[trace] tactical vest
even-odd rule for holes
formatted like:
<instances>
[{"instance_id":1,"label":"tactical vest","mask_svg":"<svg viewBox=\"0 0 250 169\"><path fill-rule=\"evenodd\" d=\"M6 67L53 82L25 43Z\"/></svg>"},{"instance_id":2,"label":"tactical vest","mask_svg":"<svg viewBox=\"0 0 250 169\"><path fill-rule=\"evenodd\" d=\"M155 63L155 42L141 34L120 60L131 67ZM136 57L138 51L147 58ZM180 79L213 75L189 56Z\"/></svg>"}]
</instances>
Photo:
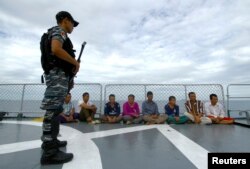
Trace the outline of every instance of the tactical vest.
<instances>
[{"instance_id":1,"label":"tactical vest","mask_svg":"<svg viewBox=\"0 0 250 169\"><path fill-rule=\"evenodd\" d=\"M51 33L53 28L50 28L46 34L45 32L41 38L40 44L41 56L41 64L45 74L48 74L50 70L54 68L54 67L58 67L64 70L65 73L69 75L70 74L71 74L74 67L75 66L63 60L52 54L51 49ZM70 39L67 37L64 43L62 48L73 58L75 58L75 50L73 49L73 45Z\"/></svg>"}]
</instances>

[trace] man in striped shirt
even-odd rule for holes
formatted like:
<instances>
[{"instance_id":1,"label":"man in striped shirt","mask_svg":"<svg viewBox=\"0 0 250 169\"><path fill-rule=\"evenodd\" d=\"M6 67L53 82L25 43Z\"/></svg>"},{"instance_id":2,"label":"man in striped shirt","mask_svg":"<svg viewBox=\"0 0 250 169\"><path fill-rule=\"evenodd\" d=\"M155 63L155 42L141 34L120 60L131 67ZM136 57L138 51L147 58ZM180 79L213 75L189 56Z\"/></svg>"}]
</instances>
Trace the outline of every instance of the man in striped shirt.
<instances>
[{"instance_id":1,"label":"man in striped shirt","mask_svg":"<svg viewBox=\"0 0 250 169\"><path fill-rule=\"evenodd\" d=\"M196 94L193 92L188 93L189 99L185 104L185 105L187 112L184 113L184 115L188 117L190 120L196 124L211 124L212 122L210 118L206 117L204 117L203 106L203 105L202 101L196 99Z\"/></svg>"}]
</instances>

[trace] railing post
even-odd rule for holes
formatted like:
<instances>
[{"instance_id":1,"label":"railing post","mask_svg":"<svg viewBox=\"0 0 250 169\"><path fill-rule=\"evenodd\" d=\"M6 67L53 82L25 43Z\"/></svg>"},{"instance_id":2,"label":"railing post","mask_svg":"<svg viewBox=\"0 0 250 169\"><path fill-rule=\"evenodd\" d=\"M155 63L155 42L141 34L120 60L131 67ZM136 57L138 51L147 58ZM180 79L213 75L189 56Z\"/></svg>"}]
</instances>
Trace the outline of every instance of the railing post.
<instances>
[{"instance_id":1,"label":"railing post","mask_svg":"<svg viewBox=\"0 0 250 169\"><path fill-rule=\"evenodd\" d=\"M222 85L218 84L220 86L222 93L222 97L223 105L224 109L226 109L227 112L227 107L225 105L225 94L224 89Z\"/></svg>"},{"instance_id":2,"label":"railing post","mask_svg":"<svg viewBox=\"0 0 250 169\"><path fill-rule=\"evenodd\" d=\"M185 96L186 100L188 99L187 96L187 85L184 85L185 92Z\"/></svg>"},{"instance_id":3,"label":"railing post","mask_svg":"<svg viewBox=\"0 0 250 169\"><path fill-rule=\"evenodd\" d=\"M100 100L100 118L101 116L102 110L102 106L103 102L102 104L103 95L102 97L103 93L103 88L102 84L98 84L100 85L101 92L99 93L101 93Z\"/></svg>"},{"instance_id":4,"label":"railing post","mask_svg":"<svg viewBox=\"0 0 250 169\"><path fill-rule=\"evenodd\" d=\"M230 83L227 87L227 109L228 117L230 117L230 93L229 89L231 85Z\"/></svg>"},{"instance_id":5,"label":"railing post","mask_svg":"<svg viewBox=\"0 0 250 169\"><path fill-rule=\"evenodd\" d=\"M22 96L21 101L20 112L19 110L18 117L21 118L22 118L23 114L23 106L24 98L25 88L26 84L23 84Z\"/></svg>"},{"instance_id":6,"label":"railing post","mask_svg":"<svg viewBox=\"0 0 250 169\"><path fill-rule=\"evenodd\" d=\"M104 95L102 99L102 102L101 103L103 107L104 107L106 100L107 90L107 86L108 88L109 84L106 84L104 87Z\"/></svg>"}]
</instances>

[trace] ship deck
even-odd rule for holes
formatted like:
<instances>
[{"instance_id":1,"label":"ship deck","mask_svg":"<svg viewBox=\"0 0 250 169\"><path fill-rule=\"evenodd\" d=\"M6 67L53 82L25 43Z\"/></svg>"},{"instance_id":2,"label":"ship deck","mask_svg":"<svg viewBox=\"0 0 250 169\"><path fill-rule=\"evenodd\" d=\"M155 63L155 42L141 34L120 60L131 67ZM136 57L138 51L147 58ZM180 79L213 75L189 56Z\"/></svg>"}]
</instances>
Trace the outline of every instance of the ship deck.
<instances>
[{"instance_id":1,"label":"ship deck","mask_svg":"<svg viewBox=\"0 0 250 169\"><path fill-rule=\"evenodd\" d=\"M78 169L166 169L187 168L185 169L203 168L207 168L207 156L208 152L250 152L250 132L249 128L236 125L196 125L192 124L176 125L141 125L109 124L89 125L85 123L73 123L61 125L59 139L68 141L67 148L63 148L64 151L74 153L74 159L70 162L63 165L52 165L40 166L41 148L41 122L36 122L29 120L15 121L17 120L4 120L0 122L0 169L7 169Z\"/></svg>"}]
</instances>

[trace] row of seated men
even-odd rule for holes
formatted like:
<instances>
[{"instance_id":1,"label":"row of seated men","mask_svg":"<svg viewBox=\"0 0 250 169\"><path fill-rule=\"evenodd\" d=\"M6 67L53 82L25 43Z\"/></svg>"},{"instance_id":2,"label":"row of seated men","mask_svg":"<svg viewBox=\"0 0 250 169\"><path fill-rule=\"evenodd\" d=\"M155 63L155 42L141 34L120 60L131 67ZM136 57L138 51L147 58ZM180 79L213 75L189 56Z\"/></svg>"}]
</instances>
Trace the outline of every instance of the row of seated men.
<instances>
[{"instance_id":1,"label":"row of seated men","mask_svg":"<svg viewBox=\"0 0 250 169\"><path fill-rule=\"evenodd\" d=\"M75 112L74 106L71 101L71 95L70 93L66 96L64 106L64 112L61 113L59 117L61 123L81 121L85 121L89 124L108 123L118 123L122 121L127 124L136 124L144 122L144 123L149 125L154 124L163 124L167 122L169 124L173 123L176 124L192 123L199 124L231 124L234 122L234 118L225 117L225 112L222 105L218 102L218 98L216 94L210 94L210 102L205 103L204 105L202 101L196 99L196 95L193 91L188 94L189 100L185 103L186 111L184 115L180 116L179 107L176 103L176 99L175 96L170 96L164 108L166 112L162 113L158 112L158 107L157 103L153 101L153 94L150 90L147 94L147 99L142 104L142 110L141 112L138 104L135 100L135 96L131 94L128 97L128 101L123 104L122 113L120 105L116 102L114 94L109 95L109 102L105 104L104 113L99 120L95 119L95 115L97 108L94 104L89 101L89 93L83 93L82 98L78 103L79 108L80 112L78 113Z\"/></svg>"}]
</instances>

